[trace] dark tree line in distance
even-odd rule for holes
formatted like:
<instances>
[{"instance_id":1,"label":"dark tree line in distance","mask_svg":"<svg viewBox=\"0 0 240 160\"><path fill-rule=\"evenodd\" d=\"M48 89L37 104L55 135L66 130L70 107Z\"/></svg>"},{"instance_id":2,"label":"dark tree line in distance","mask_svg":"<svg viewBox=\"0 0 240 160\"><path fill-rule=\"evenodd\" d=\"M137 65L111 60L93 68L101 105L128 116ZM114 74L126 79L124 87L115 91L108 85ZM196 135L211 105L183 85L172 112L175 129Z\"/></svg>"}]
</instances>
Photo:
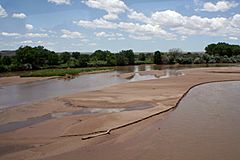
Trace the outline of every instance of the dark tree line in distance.
<instances>
[{"instance_id":1,"label":"dark tree line in distance","mask_svg":"<svg viewBox=\"0 0 240 160\"><path fill-rule=\"evenodd\" d=\"M13 56L0 56L0 72L14 71L31 70L43 69L52 68L72 68L87 67L116 66L120 66L140 64L195 64L218 63L240 63L240 45L232 45L225 43L218 43L216 44L209 44L205 49L205 53L190 53L192 52L184 53L179 48L170 49L169 52L163 52L157 51L153 53L134 53L133 50L123 50L118 53L112 53L109 51L96 50L93 54L83 54L79 52L69 52L57 53L53 51L48 50L41 46L34 47L26 46L21 47L16 50L16 54Z\"/></svg>"}]
</instances>

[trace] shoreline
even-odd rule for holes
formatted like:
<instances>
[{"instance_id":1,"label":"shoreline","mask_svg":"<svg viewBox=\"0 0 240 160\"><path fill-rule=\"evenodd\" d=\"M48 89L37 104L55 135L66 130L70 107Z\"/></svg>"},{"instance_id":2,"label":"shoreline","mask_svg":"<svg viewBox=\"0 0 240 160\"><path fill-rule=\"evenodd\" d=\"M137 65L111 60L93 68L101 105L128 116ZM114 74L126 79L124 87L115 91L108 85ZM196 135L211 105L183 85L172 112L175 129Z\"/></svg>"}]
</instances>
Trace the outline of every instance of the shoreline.
<instances>
[{"instance_id":1,"label":"shoreline","mask_svg":"<svg viewBox=\"0 0 240 160\"><path fill-rule=\"evenodd\" d=\"M58 78L56 77L25 77L15 76L11 76L9 77L0 77L0 87L10 86L14 85L18 85L23 84L30 83L38 81L42 81L52 79Z\"/></svg>"},{"instance_id":2,"label":"shoreline","mask_svg":"<svg viewBox=\"0 0 240 160\"><path fill-rule=\"evenodd\" d=\"M207 83L215 81L240 80L239 67L222 67L220 68L202 68L182 70L185 75L176 77L171 77L167 79L160 79L127 83L108 87L101 90L74 94L53 99L49 101L37 103L9 110L0 114L0 120L1 124L17 121L53 112L73 111L81 109L81 107L85 107L89 108L94 107L104 108L113 107L117 108L122 107L128 107L132 104L140 104L150 102L156 106L150 109L116 113L98 113L94 115L74 116L63 117L58 119L55 119L7 133L0 134L0 146L14 143L14 144L35 146L34 148L24 150L10 154L6 154L3 158L10 159L18 158L19 159L26 157L32 156L32 159L36 158L40 155L41 158L45 158L63 154L76 150L82 150L86 147L90 148L96 142L100 143L123 136L124 140L129 139L130 133L135 133L145 127L149 122L163 117L161 113L159 116L154 117L130 127L132 129L122 133L121 130L127 130L123 128L112 133L108 136L104 136L85 141L81 141L82 137L74 137L62 138L61 136L73 134L84 134L91 132L95 132L100 130L109 131L109 129L129 123L157 113L166 110L171 110L171 108L177 105L184 95L186 95L191 88L202 83ZM65 102L69 102L73 105L67 106ZM47 129L48 133L42 132ZM217 71L217 73L210 73L213 71ZM43 145L39 147L35 145Z\"/></svg>"},{"instance_id":3,"label":"shoreline","mask_svg":"<svg viewBox=\"0 0 240 160\"><path fill-rule=\"evenodd\" d=\"M26 77L14 76L10 76L8 77L0 77L0 87L2 87L16 85L24 84L29 83L40 81L48 80L53 79L71 79L65 76L59 76L43 77ZM73 78L76 77L84 75L92 74L103 73L113 71L111 70L98 70L100 71L83 72L79 73L78 75L74 75Z\"/></svg>"}]
</instances>

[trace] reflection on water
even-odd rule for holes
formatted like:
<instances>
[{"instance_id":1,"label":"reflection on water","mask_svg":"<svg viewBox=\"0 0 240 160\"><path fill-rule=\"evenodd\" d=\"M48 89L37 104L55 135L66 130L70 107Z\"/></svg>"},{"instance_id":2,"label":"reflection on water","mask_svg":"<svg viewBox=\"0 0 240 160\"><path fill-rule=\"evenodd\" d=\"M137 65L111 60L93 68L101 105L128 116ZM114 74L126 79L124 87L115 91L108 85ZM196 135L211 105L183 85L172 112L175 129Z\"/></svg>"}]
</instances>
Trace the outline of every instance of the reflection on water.
<instances>
[{"instance_id":1,"label":"reflection on water","mask_svg":"<svg viewBox=\"0 0 240 160\"><path fill-rule=\"evenodd\" d=\"M44 81L40 81L24 84L15 85L9 86L5 86L0 88L0 109L13 106L44 100L58 96L66 95L67 94L100 89L111 85L128 82L128 80L120 78L117 75L124 73L144 71L157 70L165 70L166 73L164 77L158 77L156 78L167 78L172 75L173 76L180 75L177 70L180 69L198 67L207 67L208 65L149 65L142 65L138 66L133 66L115 67L115 71L111 72L94 74L87 75L83 75L67 81L57 79L53 79ZM156 77L152 76L143 76L136 74L131 81L138 81L142 80L155 79ZM209 65L211 66L218 66L216 65Z\"/></svg>"},{"instance_id":2,"label":"reflection on water","mask_svg":"<svg viewBox=\"0 0 240 160\"><path fill-rule=\"evenodd\" d=\"M163 76L151 75L142 75L138 73L139 72L134 73L133 77L130 78L130 82L138 81L149 80L156 79L161 78L159 79L165 78L169 78L171 77L184 75L181 71L173 69L166 69L165 71L164 69L164 74Z\"/></svg>"},{"instance_id":3,"label":"reflection on water","mask_svg":"<svg viewBox=\"0 0 240 160\"><path fill-rule=\"evenodd\" d=\"M139 73L135 73L133 77L133 78L130 79L131 82L138 81L147 80L156 79L158 78L154 75L140 75Z\"/></svg>"},{"instance_id":4,"label":"reflection on water","mask_svg":"<svg viewBox=\"0 0 240 160\"><path fill-rule=\"evenodd\" d=\"M163 76L158 77L161 78L168 78L174 76L180 76L184 75L181 71L177 70L172 69L174 70L166 69L164 72L165 75Z\"/></svg>"}]
</instances>

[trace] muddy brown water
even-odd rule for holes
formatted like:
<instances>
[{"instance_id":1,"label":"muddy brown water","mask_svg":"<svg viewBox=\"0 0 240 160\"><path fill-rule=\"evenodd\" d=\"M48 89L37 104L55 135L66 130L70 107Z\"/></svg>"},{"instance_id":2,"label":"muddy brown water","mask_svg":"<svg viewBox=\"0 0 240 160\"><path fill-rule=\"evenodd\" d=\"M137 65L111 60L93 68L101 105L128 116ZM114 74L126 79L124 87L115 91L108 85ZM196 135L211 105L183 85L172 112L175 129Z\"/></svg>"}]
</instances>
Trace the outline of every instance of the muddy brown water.
<instances>
[{"instance_id":1,"label":"muddy brown water","mask_svg":"<svg viewBox=\"0 0 240 160\"><path fill-rule=\"evenodd\" d=\"M239 160L240 158L240 104L240 81L230 81L228 82L220 82L201 85L194 88L184 97L175 110L166 115L164 120L158 120L135 135L124 141L110 141L103 143L99 143L84 150L78 150L52 157L49 159L78 159L78 157L84 157L84 159L107 159L131 160L135 159L144 160L198 160Z\"/></svg>"},{"instance_id":2,"label":"muddy brown water","mask_svg":"<svg viewBox=\"0 0 240 160\"><path fill-rule=\"evenodd\" d=\"M190 159L199 160L236 160L240 159L240 124L239 126L240 118L240 81L233 81L231 82L225 82L211 83L198 86L192 89L182 101L181 101L176 110L169 114L166 120L156 123L138 136L143 137L153 133L149 141L147 138L145 141L147 146L151 146L155 150L147 149L146 152L145 157L150 156L151 153L164 159L179 160L186 160Z\"/></svg>"}]
</instances>

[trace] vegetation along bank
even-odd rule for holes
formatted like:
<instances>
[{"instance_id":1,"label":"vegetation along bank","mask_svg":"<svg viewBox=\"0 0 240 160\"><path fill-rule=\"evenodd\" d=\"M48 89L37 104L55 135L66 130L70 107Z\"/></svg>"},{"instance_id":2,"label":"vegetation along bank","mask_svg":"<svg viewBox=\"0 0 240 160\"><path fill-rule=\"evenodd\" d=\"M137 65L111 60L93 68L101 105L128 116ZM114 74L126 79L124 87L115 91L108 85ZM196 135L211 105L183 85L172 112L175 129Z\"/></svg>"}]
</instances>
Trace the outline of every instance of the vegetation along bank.
<instances>
[{"instance_id":1,"label":"vegetation along bank","mask_svg":"<svg viewBox=\"0 0 240 160\"><path fill-rule=\"evenodd\" d=\"M45 71L41 71L30 73L23 74L22 76L33 76L48 75L52 76L56 75L75 74L80 72L85 71L81 69L65 70L58 70L56 69L73 68L95 67L110 66L119 66L139 64L197 64L220 63L240 63L240 45L231 45L226 43L220 42L222 43L212 44L208 45L205 49L205 53L198 53L184 52L180 49L176 48L174 49L170 49L169 52L163 52L157 51L153 53L134 53L133 50L123 50L118 53L112 53L109 51L96 50L93 54L85 54L78 52L69 52L57 53L53 51L48 50L41 46L34 47L26 46L22 46L14 52L16 54L4 55L4 56L0 54L0 72L4 72L49 69ZM87 71L95 71L100 69L92 68L94 69L84 69Z\"/></svg>"}]
</instances>

